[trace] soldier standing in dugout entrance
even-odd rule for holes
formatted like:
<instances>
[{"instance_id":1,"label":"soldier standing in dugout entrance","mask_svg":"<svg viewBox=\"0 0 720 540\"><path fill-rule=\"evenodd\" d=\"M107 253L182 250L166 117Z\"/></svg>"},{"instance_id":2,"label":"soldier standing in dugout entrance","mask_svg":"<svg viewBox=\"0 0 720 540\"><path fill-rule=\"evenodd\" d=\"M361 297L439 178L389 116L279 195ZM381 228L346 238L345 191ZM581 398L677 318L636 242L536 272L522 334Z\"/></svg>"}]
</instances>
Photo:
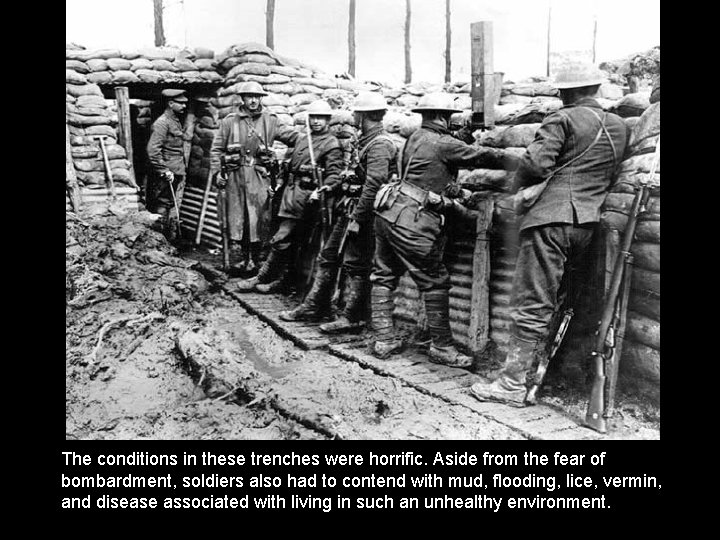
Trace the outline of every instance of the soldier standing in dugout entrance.
<instances>
[{"instance_id":1,"label":"soldier standing in dugout entrance","mask_svg":"<svg viewBox=\"0 0 720 540\"><path fill-rule=\"evenodd\" d=\"M267 95L259 83L253 81L242 84L239 90L240 100L237 112L231 113L222 120L211 145L211 174L218 188L226 188L229 239L234 249L242 251L242 261L232 266L232 271L251 275L257 272L262 244L268 241L271 235L271 206L274 193L270 176L277 161L271 148L278 129L277 116L263 109L261 97ZM227 178L220 174L223 160Z\"/></svg>"},{"instance_id":2,"label":"soldier standing in dugout entrance","mask_svg":"<svg viewBox=\"0 0 720 540\"><path fill-rule=\"evenodd\" d=\"M306 131L301 132L279 125L276 139L293 148L288 167L288 173L278 215L281 220L278 229L270 242L271 251L255 277L238 282L237 289L240 293L254 290L265 294L285 289L290 268L298 251L304 247L312 225L318 218L317 203L321 190L329 196L325 204L332 208L332 196L341 185L340 174L343 168L343 155L338 139L329 132L329 121L333 111L328 103L322 100L317 100L309 105L306 111L312 136L313 149L317 167L323 170L323 187L318 186L314 179Z\"/></svg>"},{"instance_id":3,"label":"soldier standing in dugout entrance","mask_svg":"<svg viewBox=\"0 0 720 540\"><path fill-rule=\"evenodd\" d=\"M594 98L605 76L592 65L582 63L567 67L556 76L556 84L564 105L559 111L545 118L522 158L514 180L514 190L539 184L549 178L546 186L534 203L524 211L516 205L519 216L519 250L511 296L511 332L506 359L497 379L491 383L479 382L471 387L471 394L482 401L496 401L519 407L526 406L527 377L534 363L546 357L549 328L554 313L562 301L559 297L563 281L571 279L573 270L580 267L587 255L600 219L600 209L612 183L617 166L623 158L628 138L628 128L619 116L605 112Z\"/></svg>"},{"instance_id":4,"label":"soldier standing in dugout entrance","mask_svg":"<svg viewBox=\"0 0 720 540\"><path fill-rule=\"evenodd\" d=\"M317 320L330 315L332 298L340 265L344 267L347 277L344 312L338 319L320 326L320 330L326 333L342 332L361 328L368 317L369 280L374 252L373 203L380 185L386 184L396 169L396 147L383 128L382 120L388 106L382 95L370 92L363 92L358 95L353 108L355 124L362 132L358 141L357 156L351 164L353 171L349 174L343 174L342 185L342 194L337 206L337 220L318 260L318 270L311 289L302 304L293 310L281 313L280 318L284 320ZM345 235L344 253L340 253L342 240Z\"/></svg>"},{"instance_id":5,"label":"soldier standing in dugout entrance","mask_svg":"<svg viewBox=\"0 0 720 540\"><path fill-rule=\"evenodd\" d=\"M165 111L152 124L150 137L147 146L147 152L152 172L151 183L152 189L157 191L155 212L161 215L161 220L164 234L172 241L175 237L179 217L175 211L175 201L179 209L181 204L185 183L187 165L184 153L184 142L191 140L192 135L186 135L180 120L186 110L188 99L185 95L185 91L177 89L167 89L162 91L162 96L168 99ZM172 200L174 191L176 201Z\"/></svg>"},{"instance_id":6,"label":"soldier standing in dugout entrance","mask_svg":"<svg viewBox=\"0 0 720 540\"><path fill-rule=\"evenodd\" d=\"M422 126L409 137L402 152L400 181L388 184L380 189L375 201L375 229L376 239L375 266L371 278L372 327L376 340L372 348L375 355L383 359L403 347L402 340L394 335L392 314L394 306L393 293L402 274L407 270L423 296L431 342L428 355L432 361L454 367L469 368L473 361L472 357L460 353L453 345L449 320L449 300L450 278L443 261L446 213L462 219L470 213L464 205L471 201L470 192L461 189L455 184L458 168L473 168L510 169L516 158L502 150L472 146L458 139L472 140L469 130L464 128L452 136L449 130L450 115L461 110L454 108L452 96L441 93L424 95L412 110L422 115Z\"/></svg>"}]
</instances>

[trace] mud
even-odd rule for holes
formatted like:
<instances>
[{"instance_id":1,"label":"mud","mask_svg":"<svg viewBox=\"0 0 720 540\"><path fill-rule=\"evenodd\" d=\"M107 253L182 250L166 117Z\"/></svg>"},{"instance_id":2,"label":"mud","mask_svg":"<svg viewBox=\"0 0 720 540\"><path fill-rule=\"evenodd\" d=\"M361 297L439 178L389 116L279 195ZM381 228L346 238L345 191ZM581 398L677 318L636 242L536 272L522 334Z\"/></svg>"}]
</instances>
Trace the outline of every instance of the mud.
<instances>
[{"instance_id":1,"label":"mud","mask_svg":"<svg viewBox=\"0 0 720 540\"><path fill-rule=\"evenodd\" d=\"M520 432L468 408L419 391L396 377L387 376L321 350L304 351L243 308L211 281L219 274L178 253L159 232L154 216L146 212L127 213L111 208L99 216L66 215L66 435L68 439L249 439L272 440L318 439L525 439ZM624 400L618 406L618 439L631 432L638 438L659 438L659 411ZM549 388L548 402L582 416L583 398Z\"/></svg>"}]
</instances>

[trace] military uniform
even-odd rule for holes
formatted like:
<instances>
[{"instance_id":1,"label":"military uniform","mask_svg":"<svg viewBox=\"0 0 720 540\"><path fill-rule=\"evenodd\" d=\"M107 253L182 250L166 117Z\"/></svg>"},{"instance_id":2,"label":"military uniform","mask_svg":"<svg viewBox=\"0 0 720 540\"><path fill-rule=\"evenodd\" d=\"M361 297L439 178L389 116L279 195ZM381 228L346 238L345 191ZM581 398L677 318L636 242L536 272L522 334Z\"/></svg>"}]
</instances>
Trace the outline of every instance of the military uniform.
<instances>
[{"instance_id":1,"label":"military uniform","mask_svg":"<svg viewBox=\"0 0 720 540\"><path fill-rule=\"evenodd\" d=\"M275 115L261 110L251 115L247 110L242 109L227 116L222 120L213 140L211 148L211 176L221 170L221 158L224 158L228 175L226 190L229 236L230 240L252 246L255 259L260 243L267 242L271 235L271 180L267 165L272 157L269 153L278 130L278 121Z\"/></svg>"},{"instance_id":2,"label":"military uniform","mask_svg":"<svg viewBox=\"0 0 720 540\"><path fill-rule=\"evenodd\" d=\"M557 308L562 285L568 285L566 272L583 265L600 217L600 209L608 192L617 166L622 159L628 139L628 130L623 120L616 115L603 112L597 100L587 96L578 99L545 118L520 162L514 181L515 190L535 185L549 178L546 186L534 204L519 216L519 249L510 302L511 332L505 365L494 383L478 383L470 390L478 399L504 402L514 406L525 406L527 377L532 365L547 355L547 341L550 323ZM583 64L568 66L557 77L575 77L576 82L559 84L560 89L599 85L604 79L603 75L593 68Z\"/></svg>"},{"instance_id":3,"label":"military uniform","mask_svg":"<svg viewBox=\"0 0 720 540\"><path fill-rule=\"evenodd\" d=\"M380 342L392 341L392 295L402 274L407 271L424 296L428 327L433 343L431 354L443 347L450 352L447 364L466 367L469 360L454 353L449 324L448 292L451 280L443 262L445 214L449 211L463 213L461 204L445 196L449 186L453 186L459 168L509 168L513 159L501 150L471 146L450 135L449 131L433 122L423 121L422 126L407 139L402 158L403 179L381 189L376 200L375 232L376 236L375 267L371 277L372 285L373 328ZM386 355L379 345L374 351L381 357ZM396 348L391 345L388 350Z\"/></svg>"},{"instance_id":4,"label":"military uniform","mask_svg":"<svg viewBox=\"0 0 720 540\"><path fill-rule=\"evenodd\" d=\"M168 109L152 124L150 139L147 145L147 152L153 173L153 179L158 191L156 198L157 211L167 219L169 213L174 212L174 204L169 183L162 176L169 171L175 176L172 183L179 208L181 202L184 188L187 165L184 155L184 142L191 140L191 136L185 134L180 120L174 112Z\"/></svg>"},{"instance_id":5,"label":"military uniform","mask_svg":"<svg viewBox=\"0 0 720 540\"><path fill-rule=\"evenodd\" d=\"M290 266L307 240L312 225L318 218L318 206L309 201L310 194L318 187L314 181L307 136L305 132L301 132L288 128L280 127L275 135L276 139L293 148L288 165L288 172L278 214L280 221L278 228L270 242L271 252L256 277L238 284L238 290L244 291L256 288L260 292L271 292L278 289L284 282ZM323 168L323 181L330 195L340 187L340 173L342 169L342 152L338 141L326 127L322 133L312 133L313 150L317 167ZM332 206L332 195L328 196L326 203Z\"/></svg>"},{"instance_id":6,"label":"military uniform","mask_svg":"<svg viewBox=\"0 0 720 540\"><path fill-rule=\"evenodd\" d=\"M367 316L365 307L374 250L373 213L373 201L380 186L386 183L396 168L396 147L380 125L359 139L356 164L353 175L346 176L342 184L342 194L336 208L336 222L326 243L318 258L318 272L314 279L313 286L302 304L295 310L281 314L281 319L296 320L303 318L318 318L329 314L330 304L340 264L344 267L349 281L345 301L344 315L352 324L361 321ZM340 253L342 239L351 220L357 221L359 227L357 232L346 236L344 254ZM320 327L323 332L333 328L333 323Z\"/></svg>"}]
</instances>

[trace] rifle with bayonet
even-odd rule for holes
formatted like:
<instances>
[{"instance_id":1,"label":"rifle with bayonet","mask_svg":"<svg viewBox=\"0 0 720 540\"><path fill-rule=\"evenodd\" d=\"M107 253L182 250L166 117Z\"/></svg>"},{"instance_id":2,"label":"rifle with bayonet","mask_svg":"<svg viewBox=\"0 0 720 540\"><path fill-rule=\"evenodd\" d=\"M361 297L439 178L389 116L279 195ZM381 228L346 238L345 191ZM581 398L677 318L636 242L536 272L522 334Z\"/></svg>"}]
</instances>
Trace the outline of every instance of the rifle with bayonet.
<instances>
[{"instance_id":1,"label":"rifle with bayonet","mask_svg":"<svg viewBox=\"0 0 720 540\"><path fill-rule=\"evenodd\" d=\"M658 138L648 181L641 183L638 187L623 236L621 246L615 261L609 288L596 335L594 348L591 354L594 370L594 378L585 419L585 425L601 433L607 432L607 419L611 416L614 409L614 398L620 353L619 346L622 342L621 319L624 315L630 286L629 272L631 268L632 258L630 251L639 214L645 210L652 189L659 158L660 142Z\"/></svg>"},{"instance_id":2,"label":"rifle with bayonet","mask_svg":"<svg viewBox=\"0 0 720 540\"><path fill-rule=\"evenodd\" d=\"M216 174L220 177L216 179L218 206L221 228L223 263L223 269L226 273L230 268L229 227L228 210L226 190L228 175L227 163L224 155L220 155L221 170Z\"/></svg>"}]
</instances>

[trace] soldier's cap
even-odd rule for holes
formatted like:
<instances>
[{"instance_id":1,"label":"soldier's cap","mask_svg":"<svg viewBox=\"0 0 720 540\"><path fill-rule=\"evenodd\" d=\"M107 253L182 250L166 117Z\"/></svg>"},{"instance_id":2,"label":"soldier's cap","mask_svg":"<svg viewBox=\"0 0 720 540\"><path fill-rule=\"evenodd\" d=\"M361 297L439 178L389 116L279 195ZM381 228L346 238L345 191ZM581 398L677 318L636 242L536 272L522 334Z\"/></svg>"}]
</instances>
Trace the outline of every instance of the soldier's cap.
<instances>
[{"instance_id":1,"label":"soldier's cap","mask_svg":"<svg viewBox=\"0 0 720 540\"><path fill-rule=\"evenodd\" d=\"M164 89L161 93L164 97L170 100L178 102L187 102L188 98L185 95L185 90L177 89Z\"/></svg>"}]
</instances>

